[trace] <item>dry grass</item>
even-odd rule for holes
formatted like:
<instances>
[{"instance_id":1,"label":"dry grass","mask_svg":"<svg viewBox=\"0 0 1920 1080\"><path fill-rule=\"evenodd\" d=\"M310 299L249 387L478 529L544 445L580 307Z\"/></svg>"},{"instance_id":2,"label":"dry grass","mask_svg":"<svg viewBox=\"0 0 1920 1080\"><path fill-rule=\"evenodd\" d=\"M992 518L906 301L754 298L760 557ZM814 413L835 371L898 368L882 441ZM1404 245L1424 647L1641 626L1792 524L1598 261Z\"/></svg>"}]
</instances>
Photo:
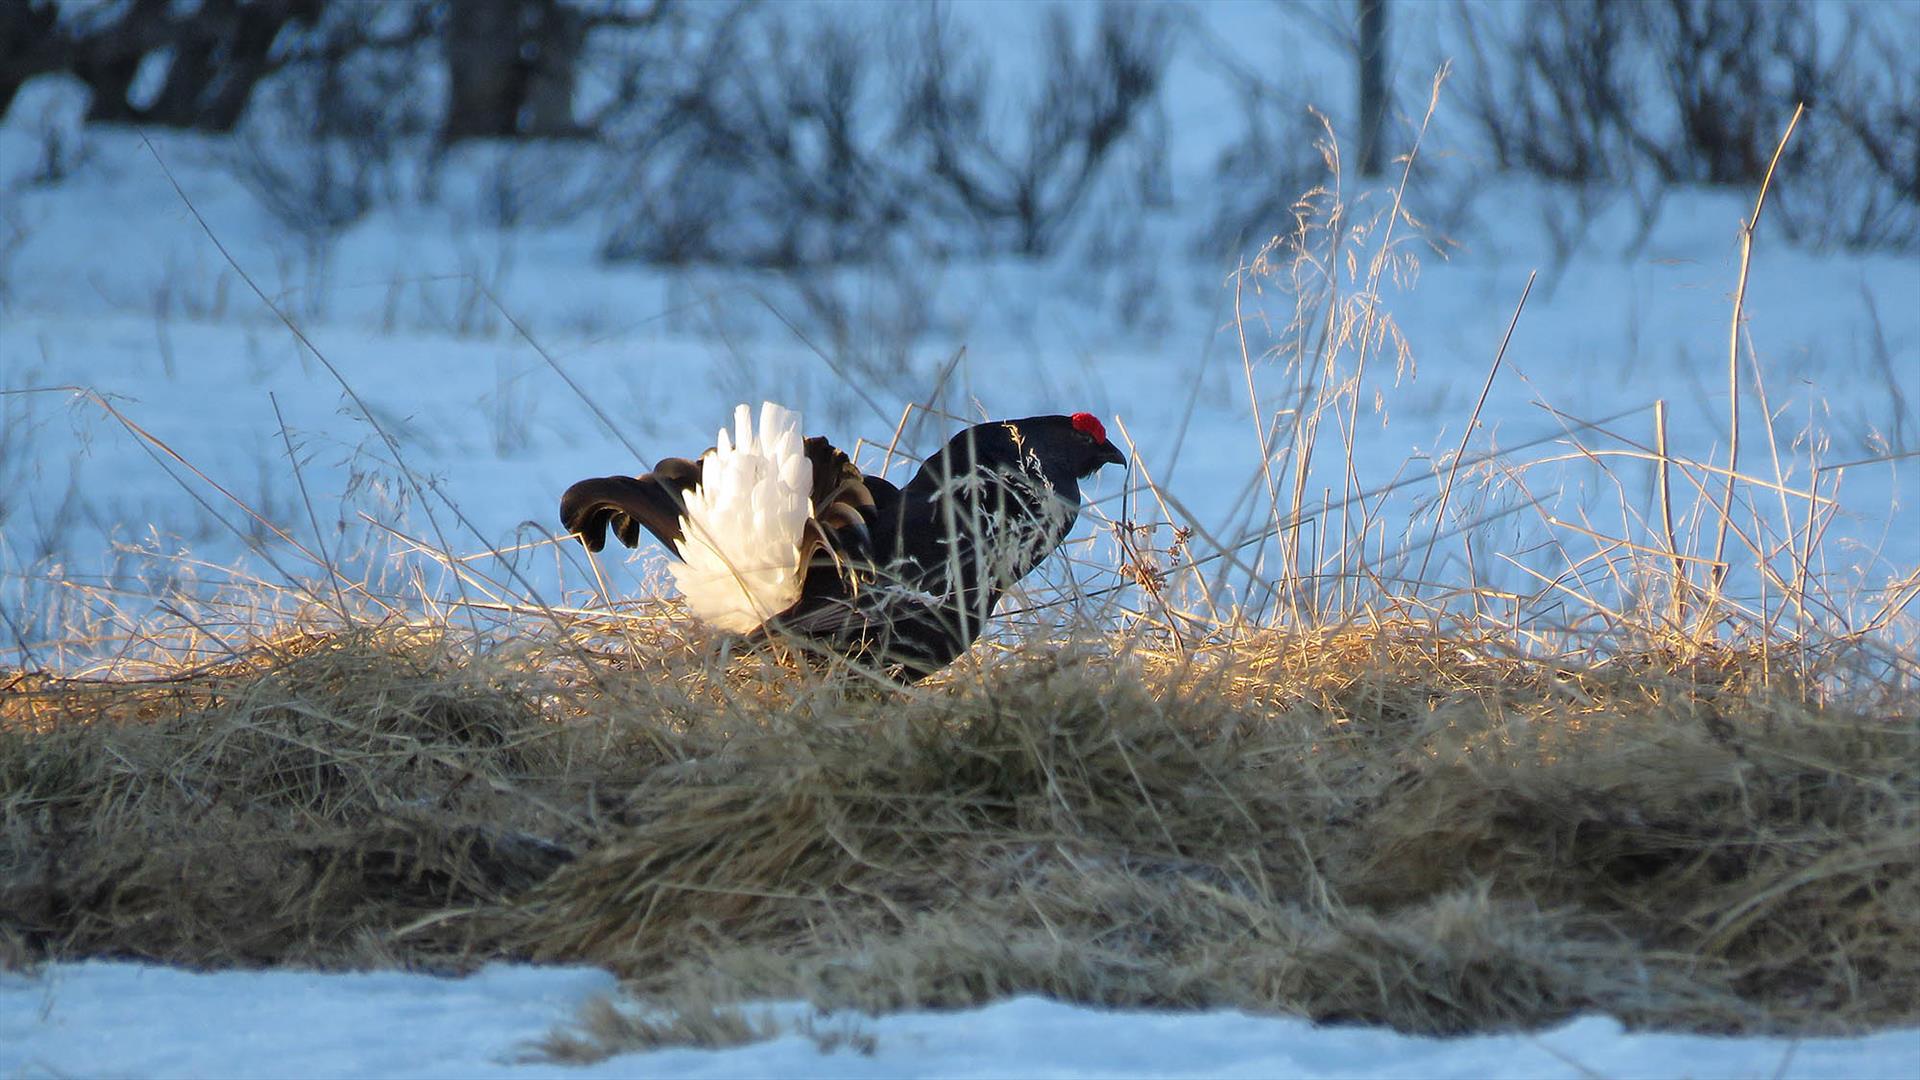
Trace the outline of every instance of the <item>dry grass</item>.
<instances>
[{"instance_id":1,"label":"dry grass","mask_svg":"<svg viewBox=\"0 0 1920 1080\"><path fill-rule=\"evenodd\" d=\"M844 1050L870 1056L877 1047L877 1038L847 1017L824 1024L812 1015L785 1022L769 1010L752 1016L735 1006L718 1006L681 997L667 1011L626 1008L603 996L586 1002L573 1025L554 1031L528 1048L527 1059L582 1064L596 1062L620 1053L672 1047L719 1049L772 1039L790 1031L812 1041L822 1055Z\"/></svg>"},{"instance_id":2,"label":"dry grass","mask_svg":"<svg viewBox=\"0 0 1920 1080\"><path fill-rule=\"evenodd\" d=\"M780 1023L768 1016L751 1017L737 1008L696 1007L681 1003L674 1012L654 1017L622 1009L603 996L584 1005L573 1028L553 1032L531 1047L530 1059L582 1064L602 1060L616 1053L671 1047L719 1049L771 1039L781 1033Z\"/></svg>"},{"instance_id":3,"label":"dry grass","mask_svg":"<svg viewBox=\"0 0 1920 1080\"><path fill-rule=\"evenodd\" d=\"M692 1024L706 1045L761 1030L725 1004L775 996L868 1010L973 1003L1023 991L1109 1005L1234 1006L1437 1033L1531 1026L1593 1008L1648 1026L1715 1031L1841 1031L1915 1020L1920 974L1920 695L1818 700L1760 678L1758 654L1634 655L1575 665L1509 655L1502 644L1405 625L1307 634L1247 631L1225 646L1177 652L1150 638L1044 643L995 655L984 670L904 691L796 671L758 684L695 650L662 649L652 663L564 663L524 638L510 652L408 627L265 640L245 661L133 682L12 678L0 703L1 938L36 956L129 955L197 966L296 964L464 969L496 957L605 964L653 1002L696 1001L715 1022L641 1021L618 1046Z\"/></svg>"}]
</instances>

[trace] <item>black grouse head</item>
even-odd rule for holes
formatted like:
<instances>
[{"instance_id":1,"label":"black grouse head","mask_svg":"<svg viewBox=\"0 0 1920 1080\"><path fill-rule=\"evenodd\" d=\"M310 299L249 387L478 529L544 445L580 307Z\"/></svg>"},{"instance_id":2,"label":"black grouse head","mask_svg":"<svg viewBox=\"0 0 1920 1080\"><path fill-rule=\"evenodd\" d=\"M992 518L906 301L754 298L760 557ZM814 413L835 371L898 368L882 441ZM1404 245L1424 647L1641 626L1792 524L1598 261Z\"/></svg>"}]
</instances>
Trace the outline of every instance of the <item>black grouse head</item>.
<instances>
[{"instance_id":1,"label":"black grouse head","mask_svg":"<svg viewBox=\"0 0 1920 1080\"><path fill-rule=\"evenodd\" d=\"M1066 470L1077 480L1090 476L1105 464L1127 465L1126 457L1108 440L1103 424L1093 414L1082 412L1067 416L1055 415L1033 417L1006 422L1019 433L1015 439L1045 464Z\"/></svg>"},{"instance_id":2,"label":"black grouse head","mask_svg":"<svg viewBox=\"0 0 1920 1080\"><path fill-rule=\"evenodd\" d=\"M939 453L928 459L913 486L933 486L947 477L966 476L982 466L994 470L1016 468L1044 477L1050 487L1063 496L1078 498L1078 481L1091 475L1105 464L1127 464L1124 455L1108 440L1102 423L1089 412L1071 415L1048 415L982 423L956 434Z\"/></svg>"}]
</instances>

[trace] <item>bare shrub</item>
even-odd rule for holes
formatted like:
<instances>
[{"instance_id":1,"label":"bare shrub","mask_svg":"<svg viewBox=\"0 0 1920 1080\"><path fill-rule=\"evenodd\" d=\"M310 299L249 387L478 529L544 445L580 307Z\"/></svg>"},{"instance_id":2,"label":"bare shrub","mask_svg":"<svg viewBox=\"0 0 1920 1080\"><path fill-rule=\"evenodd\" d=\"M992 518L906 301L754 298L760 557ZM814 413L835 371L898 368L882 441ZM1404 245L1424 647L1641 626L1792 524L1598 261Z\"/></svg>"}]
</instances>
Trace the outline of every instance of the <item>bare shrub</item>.
<instances>
[{"instance_id":1,"label":"bare shrub","mask_svg":"<svg viewBox=\"0 0 1920 1080\"><path fill-rule=\"evenodd\" d=\"M1518 26L1510 27L1483 17L1481 10L1460 5L1457 17L1472 58L1466 94L1474 116L1483 129L1497 165L1559 180L1582 181L1612 176L1630 156L1641 136L1635 125L1641 104L1628 57L1639 47L1635 34L1639 23L1627 5L1597 0L1549 0L1523 6Z\"/></svg>"},{"instance_id":2,"label":"bare shrub","mask_svg":"<svg viewBox=\"0 0 1920 1080\"><path fill-rule=\"evenodd\" d=\"M607 257L673 264L696 262L779 268L845 261L871 255L904 214L892 168L878 152L885 130L883 74L869 43L878 26L865 19L804 19L786 12L770 12L759 18L738 18L712 40L694 89L677 103L679 135L655 154L635 161L634 191L602 250Z\"/></svg>"},{"instance_id":3,"label":"bare shrub","mask_svg":"<svg viewBox=\"0 0 1920 1080\"><path fill-rule=\"evenodd\" d=\"M1086 45L1065 12L1054 11L1048 25L1046 78L1018 110L1024 120L1010 139L994 131L987 108L998 92L980 55L935 11L901 47L909 57L902 71L876 61L872 45L888 28L872 19L804 20L785 11L737 20L710 41L695 88L679 103L679 132L635 164L634 193L602 248L609 258L784 268L869 260L891 249L945 253L1042 255L1055 249L1106 164L1155 96L1168 45L1168 21L1156 7L1105 7Z\"/></svg>"},{"instance_id":4,"label":"bare shrub","mask_svg":"<svg viewBox=\"0 0 1920 1080\"><path fill-rule=\"evenodd\" d=\"M1551 0L1523 7L1516 26L1503 23L1504 12L1459 7L1459 23L1474 60L1468 98L1498 164L1558 180L1621 179L1637 168L1652 168L1665 183L1751 184L1758 181L1771 155L1783 117L1800 101L1814 100L1829 81L1811 8L1798 0L1752 5L1734 0L1661 0L1644 4L1621 4L1598 0Z\"/></svg>"},{"instance_id":5,"label":"bare shrub","mask_svg":"<svg viewBox=\"0 0 1920 1080\"><path fill-rule=\"evenodd\" d=\"M233 171L279 224L312 245L318 245L363 219L376 205L376 162L362 154L361 147L349 142L273 132L265 125L249 133L233 158Z\"/></svg>"},{"instance_id":6,"label":"bare shrub","mask_svg":"<svg viewBox=\"0 0 1920 1080\"><path fill-rule=\"evenodd\" d=\"M1630 6L1638 46L1651 51L1655 72L1664 85L1662 105L1674 114L1665 124L1650 125L1637 146L1667 180L1722 185L1756 185L1766 170L1784 121L1798 102L1818 103L1834 79L1823 57L1813 9L1802 1L1746 5L1735 0L1666 0L1660 3Z\"/></svg>"},{"instance_id":7,"label":"bare shrub","mask_svg":"<svg viewBox=\"0 0 1920 1080\"><path fill-rule=\"evenodd\" d=\"M1468 99L1498 165L1562 181L1675 184L1752 185L1763 175L1786 118L1800 102L1813 109L1806 135L1788 148L1784 166L1811 182L1783 191L1780 220L1791 236L1819 244L1906 249L1920 242L1919 158L1920 90L1911 72L1911 41L1920 28L1901 12L1873 12L1872 29L1856 9L1841 42L1824 37L1812 6L1799 0L1754 4L1730 0L1661 0L1639 5L1598 0L1550 0L1524 6L1513 23L1506 8L1457 8L1457 21L1473 60ZM1643 208L1657 203L1637 194Z\"/></svg>"},{"instance_id":8,"label":"bare shrub","mask_svg":"<svg viewBox=\"0 0 1920 1080\"><path fill-rule=\"evenodd\" d=\"M31 234L26 213L18 204L18 198L10 193L0 191L0 310L6 310L12 298L14 262L20 250L24 248ZM0 459L4 458L5 439L0 437Z\"/></svg>"},{"instance_id":9,"label":"bare shrub","mask_svg":"<svg viewBox=\"0 0 1920 1080\"><path fill-rule=\"evenodd\" d=\"M331 237L365 217L376 205L399 199L399 163L403 153L418 153L423 135L431 130L430 101L424 100L418 70L421 28L406 24L391 31L392 42L380 36L396 10L386 5L346 5L294 44L297 58L263 85L239 132L229 167L279 223L311 244Z\"/></svg>"},{"instance_id":10,"label":"bare shrub","mask_svg":"<svg viewBox=\"0 0 1920 1080\"><path fill-rule=\"evenodd\" d=\"M477 218L492 228L551 227L571 223L599 208L608 194L613 154L589 143L545 140L499 141L466 153L480 185L476 200Z\"/></svg>"},{"instance_id":11,"label":"bare shrub","mask_svg":"<svg viewBox=\"0 0 1920 1080\"><path fill-rule=\"evenodd\" d=\"M408 182L426 171L431 101L423 92L418 66L425 30L423 17L408 6L354 4L328 9L327 16L289 46L290 57L257 91L235 138L221 150L227 169L299 246L296 256L282 256L282 277L305 294L305 314L319 316L326 302L332 250L339 236L378 208L404 199Z\"/></svg>"},{"instance_id":12,"label":"bare shrub","mask_svg":"<svg viewBox=\"0 0 1920 1080\"><path fill-rule=\"evenodd\" d=\"M1796 160L1795 182L1783 189L1778 220L1788 238L1817 246L1920 251L1920 77L1911 60L1920 46L1920 20L1902 20L1886 12L1873 12L1874 19L1855 12L1825 93L1813 103L1806 129L1807 148Z\"/></svg>"},{"instance_id":13,"label":"bare shrub","mask_svg":"<svg viewBox=\"0 0 1920 1080\"><path fill-rule=\"evenodd\" d=\"M1242 80L1241 89L1243 133L1222 152L1213 170L1219 196L1210 222L1200 241L1204 253L1242 252L1249 242L1260 243L1292 224L1294 205L1302 196L1333 178L1338 164L1329 157L1329 131L1325 118L1307 105L1305 96L1284 94L1260 82Z\"/></svg>"},{"instance_id":14,"label":"bare shrub","mask_svg":"<svg viewBox=\"0 0 1920 1080\"><path fill-rule=\"evenodd\" d=\"M909 150L921 156L937 194L961 220L980 228L984 249L1036 256L1052 252L1092 187L1108 155L1118 147L1156 97L1172 43L1175 24L1165 10L1149 5L1103 5L1089 43L1082 45L1069 14L1057 7L1049 12L1045 35L1042 83L1023 110L1015 138L1002 137L988 105L996 99L987 69L971 56L958 30L933 11L924 22L901 124Z\"/></svg>"},{"instance_id":15,"label":"bare shrub","mask_svg":"<svg viewBox=\"0 0 1920 1080\"><path fill-rule=\"evenodd\" d=\"M829 361L842 378L892 397L911 398L922 373L912 350L934 326L936 302L944 269L936 259L884 256L870 264L833 270L783 274L780 292L796 303L782 305L777 317L792 319L809 343L827 352Z\"/></svg>"}]
</instances>

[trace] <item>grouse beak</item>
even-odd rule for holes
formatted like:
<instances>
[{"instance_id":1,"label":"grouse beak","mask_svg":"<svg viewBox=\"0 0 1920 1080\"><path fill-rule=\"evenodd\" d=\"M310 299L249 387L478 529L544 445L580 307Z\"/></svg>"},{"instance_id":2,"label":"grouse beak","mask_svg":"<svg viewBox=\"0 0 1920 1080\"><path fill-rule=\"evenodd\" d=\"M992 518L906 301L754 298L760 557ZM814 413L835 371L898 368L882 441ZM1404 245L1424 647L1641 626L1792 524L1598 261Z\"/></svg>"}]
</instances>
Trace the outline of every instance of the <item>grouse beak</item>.
<instances>
[{"instance_id":1,"label":"grouse beak","mask_svg":"<svg viewBox=\"0 0 1920 1080\"><path fill-rule=\"evenodd\" d=\"M1111 463L1126 467L1128 459L1109 441L1103 441L1097 449L1096 465Z\"/></svg>"}]
</instances>

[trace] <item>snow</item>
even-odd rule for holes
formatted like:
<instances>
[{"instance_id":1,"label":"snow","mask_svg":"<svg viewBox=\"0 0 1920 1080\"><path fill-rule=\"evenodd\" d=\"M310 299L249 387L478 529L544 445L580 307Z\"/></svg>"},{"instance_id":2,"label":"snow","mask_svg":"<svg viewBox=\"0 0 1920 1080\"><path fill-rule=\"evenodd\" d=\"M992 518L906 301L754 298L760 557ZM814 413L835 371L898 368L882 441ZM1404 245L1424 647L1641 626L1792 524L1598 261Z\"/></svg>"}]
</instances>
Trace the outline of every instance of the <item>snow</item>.
<instances>
[{"instance_id":1,"label":"snow","mask_svg":"<svg viewBox=\"0 0 1920 1080\"><path fill-rule=\"evenodd\" d=\"M816 355L822 329L786 283L599 264L590 227L477 231L457 208L402 206L376 211L318 259L261 211L204 140L84 132L92 162L62 184L22 189L17 196L31 225L10 266L0 356L2 409L0 603L28 642L50 637L60 596L44 587L49 564L71 581L150 593L154 580L182 577L179 550L220 566L241 563L265 530L169 456L174 452L300 541L355 572L392 565L390 539L367 518L466 555L550 538L558 492L579 478L645 468L660 456L698 454L736 403L775 399L873 465L907 404L925 397L948 358L965 349L938 405L977 418L1086 410L1123 423L1135 458L1207 536L1227 540L1267 514L1246 391L1231 281L1206 263L1128 262L1104 275L1153 274L1148 304L1166 312L1164 329L1115 322L1116 293L1069 266L951 264L927 282L891 283L850 271L833 285L872 309L910 286L928 311L901 367L853 346ZM1549 513L1623 532L1620 491L1561 439L1570 422L1626 414L1582 443L1629 454L1651 447L1655 399L1667 400L1675 454L1725 461L1726 338L1743 195L1676 193L1642 248L1630 206L1603 210L1572 258L1561 261L1547 236L1552 194L1511 182L1487 197L1505 216L1446 262L1428 254L1415 282L1382 295L1414 353L1405 374L1383 357L1365 385L1353 449L1360 488L1417 480L1381 517L1403 521L1439 488L1435 464L1453 453L1530 269L1542 270L1468 446L1469 457L1532 444L1512 459ZM1886 255L1814 254L1762 237L1746 299L1787 486L1805 486L1809 439L1828 438L1827 463L1914 450L1920 429L1920 260ZM1831 569L1869 588L1920 564L1920 537L1894 461L1822 478L1850 510L1826 535ZM1263 412L1285 404L1292 377L1260 356L1291 313L1292 298L1271 281L1242 300ZM585 600L592 576L573 551L534 549L512 571L552 603ZM239 265L297 322L324 362L298 341L226 263L159 167L163 160ZM1747 390L1744 470L1773 476L1758 396ZM1652 472L1642 459L1608 458L1644 520ZM603 559L617 589L658 588L652 545L627 571ZM22 121L0 125L0 160L30 161L37 139ZM1504 518L1504 550L1540 549L1532 514ZM161 449L66 388L102 393ZM941 421L918 421L902 445L925 450L948 432ZM313 563L278 546L272 552L289 577L312 577ZM1341 491L1335 451L1310 489ZM431 590L457 585L431 560L420 563ZM1118 474L1089 491L1115 514ZM835 366L872 361L856 392ZM1434 576L1459 579L1458 555L1443 549ZM879 317L856 304L856 322L880 339ZM1676 494L1683 515L1696 493L1682 485Z\"/></svg>"},{"instance_id":2,"label":"snow","mask_svg":"<svg viewBox=\"0 0 1920 1080\"><path fill-rule=\"evenodd\" d=\"M36 975L0 975L0 1075L84 1075L211 1076L269 1072L278 1075L457 1077L502 1074L522 1043L540 1037L582 1000L614 988L611 975L588 968L491 968L459 980L396 972L333 974L278 970L207 974L117 962L52 965Z\"/></svg>"},{"instance_id":3,"label":"snow","mask_svg":"<svg viewBox=\"0 0 1920 1080\"><path fill-rule=\"evenodd\" d=\"M809 1013L797 1005L748 1006L746 1012L780 1018L787 1033L768 1041L720 1050L673 1049L624 1054L585 1068L531 1060L530 1043L572 1019L581 1002L616 991L614 978L595 969L495 965L460 979L397 972L330 974L283 970L195 973L119 961L50 965L35 974L0 973L0 1075L197 1077L245 1074L395 1078L667 1075L686 1078L831 1075L849 1077L1485 1077L1678 1076L1816 1078L1911 1077L1920 1067L1920 1030L1891 1031L1853 1038L1729 1038L1630 1032L1611 1019L1587 1016L1541 1032L1432 1040L1361 1027L1317 1027L1297 1019L1221 1011L1187 1014L1080 1007L1029 996L970 1010L813 1018L813 1031L871 1038L870 1055L844 1043L830 1052L792 1027Z\"/></svg>"}]
</instances>

